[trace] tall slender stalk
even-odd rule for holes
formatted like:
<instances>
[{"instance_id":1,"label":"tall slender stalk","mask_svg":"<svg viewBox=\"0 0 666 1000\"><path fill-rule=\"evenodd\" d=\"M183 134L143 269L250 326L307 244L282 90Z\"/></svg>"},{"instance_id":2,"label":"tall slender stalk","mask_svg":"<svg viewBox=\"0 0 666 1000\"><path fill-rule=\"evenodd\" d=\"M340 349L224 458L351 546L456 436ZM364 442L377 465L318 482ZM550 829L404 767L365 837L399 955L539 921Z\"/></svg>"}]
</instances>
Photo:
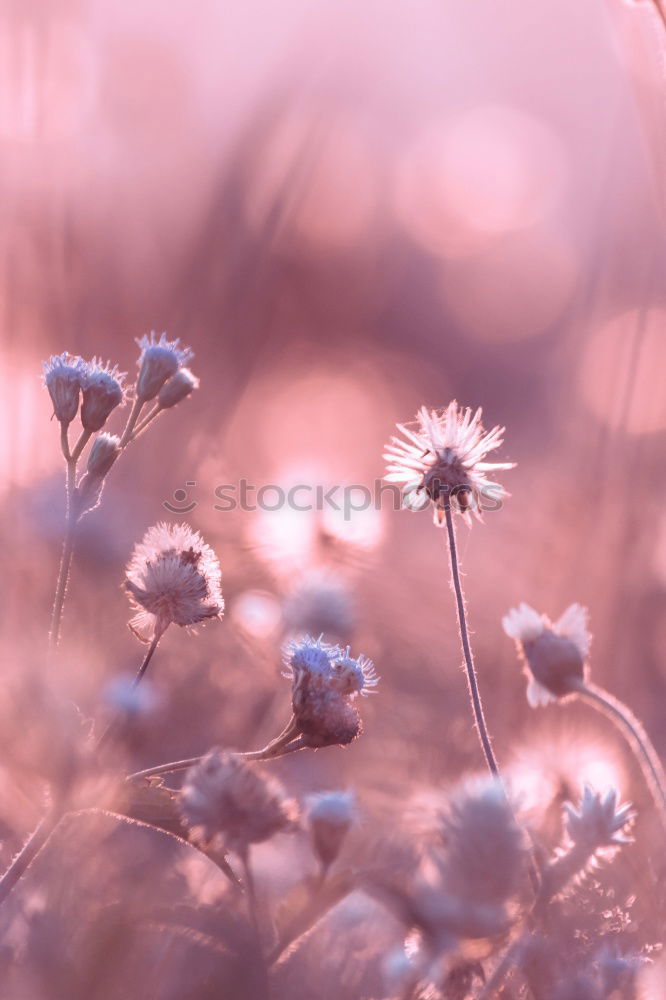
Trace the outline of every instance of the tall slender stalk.
<instances>
[{"instance_id":1,"label":"tall slender stalk","mask_svg":"<svg viewBox=\"0 0 666 1000\"><path fill-rule=\"evenodd\" d=\"M445 509L445 513L450 559L452 584L455 595L460 636L464 658L469 692L476 724L487 765L492 775L499 778L499 770L490 739L485 719L470 642L466 617L465 602L461 584L456 541L450 502Z\"/></svg>"},{"instance_id":2,"label":"tall slender stalk","mask_svg":"<svg viewBox=\"0 0 666 1000\"><path fill-rule=\"evenodd\" d=\"M662 821L666 829L666 773L647 733L639 719L617 698L597 685L581 682L577 690L578 695L606 715L621 731L634 751L639 764Z\"/></svg>"}]
</instances>

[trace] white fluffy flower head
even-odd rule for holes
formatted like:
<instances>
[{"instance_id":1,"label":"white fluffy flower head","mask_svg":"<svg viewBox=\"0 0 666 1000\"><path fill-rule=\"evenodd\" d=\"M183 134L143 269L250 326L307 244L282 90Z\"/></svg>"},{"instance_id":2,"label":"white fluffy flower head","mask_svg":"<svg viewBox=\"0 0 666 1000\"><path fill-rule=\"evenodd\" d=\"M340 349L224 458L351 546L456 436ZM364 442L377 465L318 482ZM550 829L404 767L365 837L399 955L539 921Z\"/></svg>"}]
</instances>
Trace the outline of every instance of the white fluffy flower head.
<instances>
[{"instance_id":1,"label":"white fluffy flower head","mask_svg":"<svg viewBox=\"0 0 666 1000\"><path fill-rule=\"evenodd\" d=\"M588 611L578 603L571 604L554 624L546 615L541 614L525 603L521 603L518 608L511 609L501 620L505 633L516 641L519 653L527 665L528 681L527 697L531 706L536 707L566 696L578 689L585 680L587 660L591 639L588 629Z\"/></svg>"},{"instance_id":2,"label":"white fluffy flower head","mask_svg":"<svg viewBox=\"0 0 666 1000\"><path fill-rule=\"evenodd\" d=\"M197 532L193 532L186 524L173 525L161 523L149 529L141 543L136 546L127 569L127 577L125 585L138 612L130 625L141 639L150 639L161 634L171 622L182 626L192 626L210 619L222 617L224 605L220 587L221 575L219 563L214 553Z\"/></svg>"},{"instance_id":3,"label":"white fluffy flower head","mask_svg":"<svg viewBox=\"0 0 666 1000\"><path fill-rule=\"evenodd\" d=\"M482 409L460 408L454 399L442 412L421 407L414 425L396 425L404 438L393 436L386 448L385 459L389 463L385 477L387 481L402 484L405 505L419 510L430 501L434 504L436 523L441 523L444 511L450 506L461 511L468 518L471 509L480 520L484 500L495 503L509 495L502 486L490 478L493 472L514 468L514 463L486 462L485 456L502 445L505 428L497 426L487 433L481 424Z\"/></svg>"}]
</instances>

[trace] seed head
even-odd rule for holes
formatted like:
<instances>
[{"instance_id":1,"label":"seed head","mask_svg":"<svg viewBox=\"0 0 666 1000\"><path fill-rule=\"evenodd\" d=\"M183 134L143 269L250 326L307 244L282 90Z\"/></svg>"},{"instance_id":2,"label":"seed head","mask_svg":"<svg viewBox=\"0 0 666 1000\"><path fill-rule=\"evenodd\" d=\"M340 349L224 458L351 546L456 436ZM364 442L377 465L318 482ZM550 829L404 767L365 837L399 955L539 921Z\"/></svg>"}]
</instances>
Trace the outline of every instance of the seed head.
<instances>
[{"instance_id":1,"label":"seed head","mask_svg":"<svg viewBox=\"0 0 666 1000\"><path fill-rule=\"evenodd\" d=\"M54 414L58 421L66 425L72 421L78 411L80 392L87 367L85 362L79 357L74 357L65 352L58 356L51 356L48 362L43 362L44 376L44 382L49 392L54 408Z\"/></svg>"},{"instance_id":2,"label":"seed head","mask_svg":"<svg viewBox=\"0 0 666 1000\"><path fill-rule=\"evenodd\" d=\"M355 802L353 794L348 792L324 792L309 796L307 803L307 817L310 835L314 850L324 867L328 867L336 859L349 830L356 818Z\"/></svg>"},{"instance_id":3,"label":"seed head","mask_svg":"<svg viewBox=\"0 0 666 1000\"><path fill-rule=\"evenodd\" d=\"M150 400L156 397L168 379L175 375L179 368L187 363L193 356L193 352L188 348L180 348L178 339L169 342L165 332L157 340L155 332L151 332L150 336L144 336L136 341L141 350L141 354L138 361L139 374L136 386L136 398L143 402Z\"/></svg>"},{"instance_id":4,"label":"seed head","mask_svg":"<svg viewBox=\"0 0 666 1000\"><path fill-rule=\"evenodd\" d=\"M630 804L618 806L619 795L616 789L611 788L603 795L596 791L589 785L585 785L582 797L577 811L571 803L565 803L567 823L567 831L573 843L577 846L587 848L592 852L607 847L617 847L632 841L625 831L632 825L635 815Z\"/></svg>"},{"instance_id":5,"label":"seed head","mask_svg":"<svg viewBox=\"0 0 666 1000\"><path fill-rule=\"evenodd\" d=\"M199 387L199 379L187 368L183 367L178 369L162 386L158 394L158 403L161 409L165 409L170 408L176 405L188 396Z\"/></svg>"},{"instance_id":6,"label":"seed head","mask_svg":"<svg viewBox=\"0 0 666 1000\"><path fill-rule=\"evenodd\" d=\"M497 426L485 434L481 421L482 412L480 408L474 413L470 408L460 408L454 399L445 410L439 411L420 407L414 426L396 425L405 439L393 436L383 456L389 463L385 480L402 484L405 506L420 509L432 501L436 523L441 523L447 508L457 509L468 518L471 510L481 519L480 508L484 499L495 504L508 495L502 486L489 478L489 473L513 468L515 463L491 463L484 461L486 455L503 444L504 428Z\"/></svg>"},{"instance_id":7,"label":"seed head","mask_svg":"<svg viewBox=\"0 0 666 1000\"><path fill-rule=\"evenodd\" d=\"M192 626L213 618L222 618L224 604L220 588L221 574L219 563L214 553L197 532L193 532L186 524L172 524L161 523L148 530L141 543L136 546L127 569L127 576L125 584L137 613L130 626L140 638L146 640L161 635L171 622L181 626Z\"/></svg>"},{"instance_id":8,"label":"seed head","mask_svg":"<svg viewBox=\"0 0 666 1000\"><path fill-rule=\"evenodd\" d=\"M182 790L181 809L187 825L207 843L217 838L229 849L243 855L251 844L265 841L277 833L292 828L296 819L296 808L293 801L286 799L280 783L261 774L241 759L219 749L215 748L187 772L185 783Z\"/></svg>"},{"instance_id":9,"label":"seed head","mask_svg":"<svg viewBox=\"0 0 666 1000\"><path fill-rule=\"evenodd\" d=\"M580 604L571 604L556 623L551 623L547 616L541 615L523 602L518 608L511 610L502 620L504 630L509 637L515 639L519 654L525 662L529 679L527 695L530 706L536 707L566 696L577 690L585 680L586 664L591 638L587 629L588 613Z\"/></svg>"},{"instance_id":10,"label":"seed head","mask_svg":"<svg viewBox=\"0 0 666 1000\"><path fill-rule=\"evenodd\" d=\"M83 398L81 409L81 419L83 427L90 431L97 431L103 427L112 411L124 402L124 391L122 383L125 373L120 373L116 366L104 365L94 357L86 366L82 382Z\"/></svg>"}]
</instances>

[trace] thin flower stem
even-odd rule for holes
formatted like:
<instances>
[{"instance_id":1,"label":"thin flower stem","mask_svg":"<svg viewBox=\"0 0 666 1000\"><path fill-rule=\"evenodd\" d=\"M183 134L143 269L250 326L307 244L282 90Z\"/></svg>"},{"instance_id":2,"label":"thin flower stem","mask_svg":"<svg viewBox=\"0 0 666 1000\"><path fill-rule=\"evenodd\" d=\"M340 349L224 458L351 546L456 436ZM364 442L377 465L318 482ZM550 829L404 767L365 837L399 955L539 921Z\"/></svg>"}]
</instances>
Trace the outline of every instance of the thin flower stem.
<instances>
[{"instance_id":1,"label":"thin flower stem","mask_svg":"<svg viewBox=\"0 0 666 1000\"><path fill-rule=\"evenodd\" d=\"M57 647L60 636L64 606L74 550L78 515L74 506L74 498L76 483L76 469L79 458L92 433L84 428L72 452L69 451L68 428L64 423L61 427L61 445L66 462L66 528L54 599L49 637L49 648L52 654Z\"/></svg>"},{"instance_id":2,"label":"thin flower stem","mask_svg":"<svg viewBox=\"0 0 666 1000\"><path fill-rule=\"evenodd\" d=\"M68 431L70 425L64 422L60 424L60 432L61 450L66 462L69 463L71 459L71 456L69 448Z\"/></svg>"},{"instance_id":3,"label":"thin flower stem","mask_svg":"<svg viewBox=\"0 0 666 1000\"><path fill-rule=\"evenodd\" d=\"M662 821L666 829L666 775L660 760L640 720L618 699L600 687L589 683L581 682L577 690L578 695L592 704L601 711L622 730L625 737L634 751Z\"/></svg>"},{"instance_id":4,"label":"thin flower stem","mask_svg":"<svg viewBox=\"0 0 666 1000\"><path fill-rule=\"evenodd\" d=\"M0 904L8 897L14 887L46 844L62 817L64 813L53 810L42 819L21 849L16 855L5 872L0 878Z\"/></svg>"},{"instance_id":5,"label":"thin flower stem","mask_svg":"<svg viewBox=\"0 0 666 1000\"><path fill-rule=\"evenodd\" d=\"M137 398L134 401L125 427L120 440L120 447L123 448L128 444L131 439L133 431L139 417L143 405L143 401Z\"/></svg>"},{"instance_id":6,"label":"thin flower stem","mask_svg":"<svg viewBox=\"0 0 666 1000\"><path fill-rule=\"evenodd\" d=\"M140 683L146 673L147 669L156 650L163 633L163 631L154 636L133 682L133 687L136 688Z\"/></svg>"},{"instance_id":7,"label":"thin flower stem","mask_svg":"<svg viewBox=\"0 0 666 1000\"><path fill-rule=\"evenodd\" d=\"M143 678L165 630L155 635L146 653L133 682L133 689L138 686ZM97 741L96 748L97 751L101 750L107 743L111 735L117 727L119 721L119 717L117 714L108 724Z\"/></svg>"},{"instance_id":8,"label":"thin flower stem","mask_svg":"<svg viewBox=\"0 0 666 1000\"><path fill-rule=\"evenodd\" d=\"M67 524L61 557L52 613L49 637L49 649L53 653L58 645L61 629L64 606L72 560L74 550L77 519L71 508L67 518Z\"/></svg>"},{"instance_id":9,"label":"thin flower stem","mask_svg":"<svg viewBox=\"0 0 666 1000\"><path fill-rule=\"evenodd\" d=\"M244 876L244 887L247 900L248 914L256 936L258 950L261 954L262 948L262 940L260 916L255 882L250 862L249 853L249 849L245 849L240 855L242 863Z\"/></svg>"},{"instance_id":10,"label":"thin flower stem","mask_svg":"<svg viewBox=\"0 0 666 1000\"><path fill-rule=\"evenodd\" d=\"M257 761L274 759L305 748L307 746L300 737L283 745L273 743L259 751L243 752L234 753L233 756L250 761ZM137 780L188 769L203 760L202 755L155 766L129 775L127 781Z\"/></svg>"},{"instance_id":11,"label":"thin flower stem","mask_svg":"<svg viewBox=\"0 0 666 1000\"><path fill-rule=\"evenodd\" d=\"M84 429L81 434L71 454L71 460L74 464L75 467L85 447L92 435L91 431Z\"/></svg>"},{"instance_id":12,"label":"thin flower stem","mask_svg":"<svg viewBox=\"0 0 666 1000\"><path fill-rule=\"evenodd\" d=\"M450 505L446 505L445 513L448 537L452 582L455 595L460 636L465 662L469 692L477 728L488 768L493 775L499 778L499 770L492 747L484 715L470 643L466 618L465 603L460 578L455 532Z\"/></svg>"},{"instance_id":13,"label":"thin flower stem","mask_svg":"<svg viewBox=\"0 0 666 1000\"><path fill-rule=\"evenodd\" d=\"M141 435L152 422L163 410L159 404L156 404L156 406L138 422L133 431L130 440L134 441Z\"/></svg>"}]
</instances>

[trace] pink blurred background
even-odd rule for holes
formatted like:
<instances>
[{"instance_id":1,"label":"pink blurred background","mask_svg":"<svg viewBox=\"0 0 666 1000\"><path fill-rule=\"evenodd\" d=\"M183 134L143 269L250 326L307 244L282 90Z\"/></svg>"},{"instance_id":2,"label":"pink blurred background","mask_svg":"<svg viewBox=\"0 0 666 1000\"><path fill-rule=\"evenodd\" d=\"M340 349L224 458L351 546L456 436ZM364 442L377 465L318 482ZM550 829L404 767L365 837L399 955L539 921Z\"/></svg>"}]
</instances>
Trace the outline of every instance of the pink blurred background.
<instances>
[{"instance_id":1,"label":"pink blurred background","mask_svg":"<svg viewBox=\"0 0 666 1000\"><path fill-rule=\"evenodd\" d=\"M202 532L221 558L228 618L193 638L171 630L154 664L162 716L135 750L137 766L202 751L214 742L245 748L262 744L288 712L288 684L280 677L280 645L297 589L325 571L344 597L339 637L375 659L383 684L364 712L367 733L350 749L297 757L279 766L305 787L353 781L383 794L417 772L425 782L481 765L468 712L443 539L425 514L371 510L348 521L331 515L215 511L214 488L244 477L254 483L371 483L383 474L382 447L397 420L411 419L418 405L483 405L487 423L508 426L501 458L519 463L504 479L512 499L470 531L461 524L459 538L479 671L499 758L505 762L545 731L564 741L575 730L616 740L584 707L529 712L512 645L501 630L500 616L521 599L556 617L573 600L591 607L594 675L641 714L660 751L666 752L663 600L666 583L666 518L663 514L665 402L664 80L662 28L650 4L569 0L401 0L186 3L5 2L0 13L0 131L2 186L0 420L5 594L0 606L8 672L40 659L57 567L64 506L57 426L39 376L41 359L62 351L107 357L133 373L137 354L133 339L154 328L193 346L201 387L192 400L165 416L113 472L101 508L86 519L74 569L57 683L93 716L109 679L135 669L141 651L126 627L128 608L120 586L132 546L186 482L196 508L186 519Z\"/></svg>"}]
</instances>

